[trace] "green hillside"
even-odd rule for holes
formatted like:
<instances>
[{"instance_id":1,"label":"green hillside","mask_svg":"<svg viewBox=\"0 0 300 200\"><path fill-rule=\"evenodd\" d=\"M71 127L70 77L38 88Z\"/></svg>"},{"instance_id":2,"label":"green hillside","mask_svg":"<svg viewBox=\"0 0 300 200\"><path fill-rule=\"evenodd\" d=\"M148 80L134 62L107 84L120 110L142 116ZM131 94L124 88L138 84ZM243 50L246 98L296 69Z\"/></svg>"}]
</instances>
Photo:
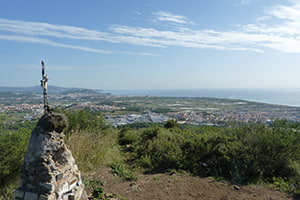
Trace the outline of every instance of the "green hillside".
<instances>
[{"instance_id":1,"label":"green hillside","mask_svg":"<svg viewBox=\"0 0 300 200\"><path fill-rule=\"evenodd\" d=\"M226 127L214 126L179 126L175 120L169 121L165 124L148 124L125 126L114 128L110 127L102 116L94 112L83 110L77 112L63 111L69 120L69 128L66 133L65 141L71 150L82 173L88 190L95 195L102 186L101 180L96 180L90 175L106 167L110 167L112 172L121 179L125 181L136 181L138 173L149 172L154 173L177 172L185 172L198 177L205 177L212 176L219 180L226 180L238 185L259 184L266 184L273 188L287 192L294 196L300 193L300 122L276 121L270 125L256 124L231 125ZM18 129L5 129L1 121L0 132L0 183L1 187L0 194L0 199L12 199L12 192L17 186L18 175L29 137L35 122L27 122Z\"/></svg>"}]
</instances>

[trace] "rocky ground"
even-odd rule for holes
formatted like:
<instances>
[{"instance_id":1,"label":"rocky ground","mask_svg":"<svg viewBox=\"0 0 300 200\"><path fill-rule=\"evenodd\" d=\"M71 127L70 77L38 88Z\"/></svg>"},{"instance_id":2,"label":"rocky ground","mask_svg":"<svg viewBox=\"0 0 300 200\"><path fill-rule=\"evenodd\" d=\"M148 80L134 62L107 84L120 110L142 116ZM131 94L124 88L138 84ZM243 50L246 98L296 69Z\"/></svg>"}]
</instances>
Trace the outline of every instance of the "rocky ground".
<instances>
[{"instance_id":1,"label":"rocky ground","mask_svg":"<svg viewBox=\"0 0 300 200\"><path fill-rule=\"evenodd\" d=\"M138 176L138 180L133 182L123 181L119 178L114 176L106 169L99 172L93 175L93 179L99 179L105 182L104 186L104 190L107 194L106 195L107 199L140 200L297 200L297 197L293 197L283 192L278 191L262 186L257 185L241 186L234 185L227 182L217 181L211 177L204 178L194 177L187 174L142 174ZM112 198L108 198L109 194L117 194Z\"/></svg>"}]
</instances>

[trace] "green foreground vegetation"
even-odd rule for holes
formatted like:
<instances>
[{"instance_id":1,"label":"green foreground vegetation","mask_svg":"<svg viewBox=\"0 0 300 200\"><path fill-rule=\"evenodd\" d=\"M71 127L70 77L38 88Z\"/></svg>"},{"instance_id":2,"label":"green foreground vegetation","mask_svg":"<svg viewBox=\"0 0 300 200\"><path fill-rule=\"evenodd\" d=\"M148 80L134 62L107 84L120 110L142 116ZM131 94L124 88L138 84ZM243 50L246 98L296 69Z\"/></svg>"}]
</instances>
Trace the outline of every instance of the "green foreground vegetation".
<instances>
[{"instance_id":1,"label":"green foreground vegetation","mask_svg":"<svg viewBox=\"0 0 300 200\"><path fill-rule=\"evenodd\" d=\"M300 194L300 122L276 121L270 125L258 124L232 124L226 127L204 126L180 126L174 120L170 120L165 124L138 124L116 128L109 127L99 113L83 110L74 112L63 111L69 120L69 126L65 139L67 145L71 150L82 173L86 185L96 199L102 198L104 192L101 187L104 183L99 180L93 180L90 175L104 167L111 167L113 173L125 181L128 180L133 181L137 179L136 173L143 171L159 172L176 171L186 171L199 177L212 176L218 179L230 181L236 184L265 184L276 189L295 194ZM12 193L17 186L20 169L30 136L36 122L29 122L8 128L0 122L0 199L13 199Z\"/></svg>"}]
</instances>

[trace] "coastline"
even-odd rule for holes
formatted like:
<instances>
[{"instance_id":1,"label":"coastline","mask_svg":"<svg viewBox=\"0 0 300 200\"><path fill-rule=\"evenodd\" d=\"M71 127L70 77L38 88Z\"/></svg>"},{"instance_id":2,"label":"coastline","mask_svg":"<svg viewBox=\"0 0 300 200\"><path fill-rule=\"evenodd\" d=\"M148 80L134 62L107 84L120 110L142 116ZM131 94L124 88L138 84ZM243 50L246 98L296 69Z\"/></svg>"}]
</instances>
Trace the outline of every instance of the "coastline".
<instances>
[{"instance_id":1,"label":"coastline","mask_svg":"<svg viewBox=\"0 0 300 200\"><path fill-rule=\"evenodd\" d=\"M110 92L112 95L129 96L150 96L173 97L208 97L219 98L238 99L257 102L264 103L282 105L289 106L300 107L300 89L185 89L187 90L182 89L178 90L174 89L163 89L159 90L157 89L153 90L147 89L149 90L106 90L106 92Z\"/></svg>"}]
</instances>

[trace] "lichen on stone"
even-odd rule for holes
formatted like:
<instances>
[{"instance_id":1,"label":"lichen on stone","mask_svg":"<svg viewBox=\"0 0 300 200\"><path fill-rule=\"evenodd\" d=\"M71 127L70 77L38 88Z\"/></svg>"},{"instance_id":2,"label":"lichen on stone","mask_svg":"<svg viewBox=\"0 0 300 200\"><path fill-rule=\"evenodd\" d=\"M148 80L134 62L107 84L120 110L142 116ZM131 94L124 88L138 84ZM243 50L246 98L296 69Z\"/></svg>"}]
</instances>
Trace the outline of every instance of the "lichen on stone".
<instances>
[{"instance_id":1,"label":"lichen on stone","mask_svg":"<svg viewBox=\"0 0 300 200\"><path fill-rule=\"evenodd\" d=\"M58 113L49 113L51 114L46 114L42 116L38 122L37 126L44 129L45 130L50 131L48 132L54 131L60 133L62 133L68 126L68 121L65 115Z\"/></svg>"}]
</instances>

